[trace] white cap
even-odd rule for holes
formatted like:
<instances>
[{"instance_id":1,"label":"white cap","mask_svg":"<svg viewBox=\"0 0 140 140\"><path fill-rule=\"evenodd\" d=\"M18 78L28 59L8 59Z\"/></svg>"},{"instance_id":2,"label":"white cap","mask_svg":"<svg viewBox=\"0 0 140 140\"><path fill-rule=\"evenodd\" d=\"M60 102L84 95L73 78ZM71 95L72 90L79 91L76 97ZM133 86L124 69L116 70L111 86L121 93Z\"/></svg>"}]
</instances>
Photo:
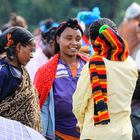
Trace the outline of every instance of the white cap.
<instances>
[{"instance_id":1,"label":"white cap","mask_svg":"<svg viewBox=\"0 0 140 140\"><path fill-rule=\"evenodd\" d=\"M126 19L131 19L136 17L140 15L140 5L135 2L133 2L127 9L125 15L125 19L128 20Z\"/></svg>"}]
</instances>

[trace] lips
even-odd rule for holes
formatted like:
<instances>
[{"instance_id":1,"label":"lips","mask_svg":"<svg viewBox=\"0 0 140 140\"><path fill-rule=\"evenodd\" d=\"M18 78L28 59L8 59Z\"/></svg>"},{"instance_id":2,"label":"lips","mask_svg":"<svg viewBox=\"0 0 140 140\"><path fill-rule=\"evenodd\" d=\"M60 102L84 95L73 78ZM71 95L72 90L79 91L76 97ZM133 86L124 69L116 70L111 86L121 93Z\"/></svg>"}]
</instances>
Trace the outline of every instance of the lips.
<instances>
[{"instance_id":1,"label":"lips","mask_svg":"<svg viewBox=\"0 0 140 140\"><path fill-rule=\"evenodd\" d=\"M77 51L77 48L70 48L71 51Z\"/></svg>"}]
</instances>

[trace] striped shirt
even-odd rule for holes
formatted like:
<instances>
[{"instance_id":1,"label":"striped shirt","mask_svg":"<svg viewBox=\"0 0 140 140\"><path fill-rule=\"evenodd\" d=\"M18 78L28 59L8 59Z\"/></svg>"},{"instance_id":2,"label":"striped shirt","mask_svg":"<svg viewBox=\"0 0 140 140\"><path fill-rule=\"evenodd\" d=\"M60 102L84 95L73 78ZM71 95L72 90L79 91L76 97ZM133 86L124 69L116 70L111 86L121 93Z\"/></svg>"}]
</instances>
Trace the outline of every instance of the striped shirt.
<instances>
[{"instance_id":1,"label":"striped shirt","mask_svg":"<svg viewBox=\"0 0 140 140\"><path fill-rule=\"evenodd\" d=\"M0 140L45 140L45 138L43 136L33 129L26 126L17 121L4 118L5 117L0 117Z\"/></svg>"}]
</instances>

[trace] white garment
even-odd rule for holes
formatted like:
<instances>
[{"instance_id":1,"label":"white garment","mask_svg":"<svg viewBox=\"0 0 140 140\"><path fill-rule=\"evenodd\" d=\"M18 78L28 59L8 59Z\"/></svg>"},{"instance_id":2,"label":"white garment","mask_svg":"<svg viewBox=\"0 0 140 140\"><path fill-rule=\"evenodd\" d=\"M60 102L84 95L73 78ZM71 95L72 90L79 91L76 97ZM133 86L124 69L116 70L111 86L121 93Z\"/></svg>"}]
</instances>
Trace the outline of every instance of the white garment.
<instances>
[{"instance_id":1,"label":"white garment","mask_svg":"<svg viewBox=\"0 0 140 140\"><path fill-rule=\"evenodd\" d=\"M26 68L29 74L32 81L33 81L36 73L39 67L40 67L48 61L48 59L42 51L42 49L41 48L37 48L35 52L33 54L33 58L27 63Z\"/></svg>"}]
</instances>

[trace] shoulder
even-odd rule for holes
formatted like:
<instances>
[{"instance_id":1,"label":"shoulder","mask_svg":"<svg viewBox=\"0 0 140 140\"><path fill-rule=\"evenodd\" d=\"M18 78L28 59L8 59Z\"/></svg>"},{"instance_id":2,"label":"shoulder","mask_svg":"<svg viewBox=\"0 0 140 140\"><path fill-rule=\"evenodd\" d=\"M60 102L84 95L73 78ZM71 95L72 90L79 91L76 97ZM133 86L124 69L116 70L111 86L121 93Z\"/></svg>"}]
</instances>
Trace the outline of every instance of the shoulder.
<instances>
[{"instance_id":1,"label":"shoulder","mask_svg":"<svg viewBox=\"0 0 140 140\"><path fill-rule=\"evenodd\" d=\"M86 62L90 59L85 55L80 53L78 53L77 56L78 56L83 60Z\"/></svg>"},{"instance_id":2,"label":"shoulder","mask_svg":"<svg viewBox=\"0 0 140 140\"><path fill-rule=\"evenodd\" d=\"M34 82L41 79L45 79L43 78L48 76L49 77L50 77L54 74L55 74L56 71L59 58L59 55L56 55L52 58L46 63L39 68L36 73L35 77Z\"/></svg>"},{"instance_id":3,"label":"shoulder","mask_svg":"<svg viewBox=\"0 0 140 140\"><path fill-rule=\"evenodd\" d=\"M84 66L82 70L80 75L83 77L89 77L89 62L87 62Z\"/></svg>"},{"instance_id":4,"label":"shoulder","mask_svg":"<svg viewBox=\"0 0 140 140\"><path fill-rule=\"evenodd\" d=\"M9 73L8 66L4 64L0 64L0 75L7 75Z\"/></svg>"},{"instance_id":5,"label":"shoulder","mask_svg":"<svg viewBox=\"0 0 140 140\"><path fill-rule=\"evenodd\" d=\"M136 62L134 60L131 56L127 56L129 57L126 59L126 63L127 62L134 67L137 68Z\"/></svg>"}]
</instances>

